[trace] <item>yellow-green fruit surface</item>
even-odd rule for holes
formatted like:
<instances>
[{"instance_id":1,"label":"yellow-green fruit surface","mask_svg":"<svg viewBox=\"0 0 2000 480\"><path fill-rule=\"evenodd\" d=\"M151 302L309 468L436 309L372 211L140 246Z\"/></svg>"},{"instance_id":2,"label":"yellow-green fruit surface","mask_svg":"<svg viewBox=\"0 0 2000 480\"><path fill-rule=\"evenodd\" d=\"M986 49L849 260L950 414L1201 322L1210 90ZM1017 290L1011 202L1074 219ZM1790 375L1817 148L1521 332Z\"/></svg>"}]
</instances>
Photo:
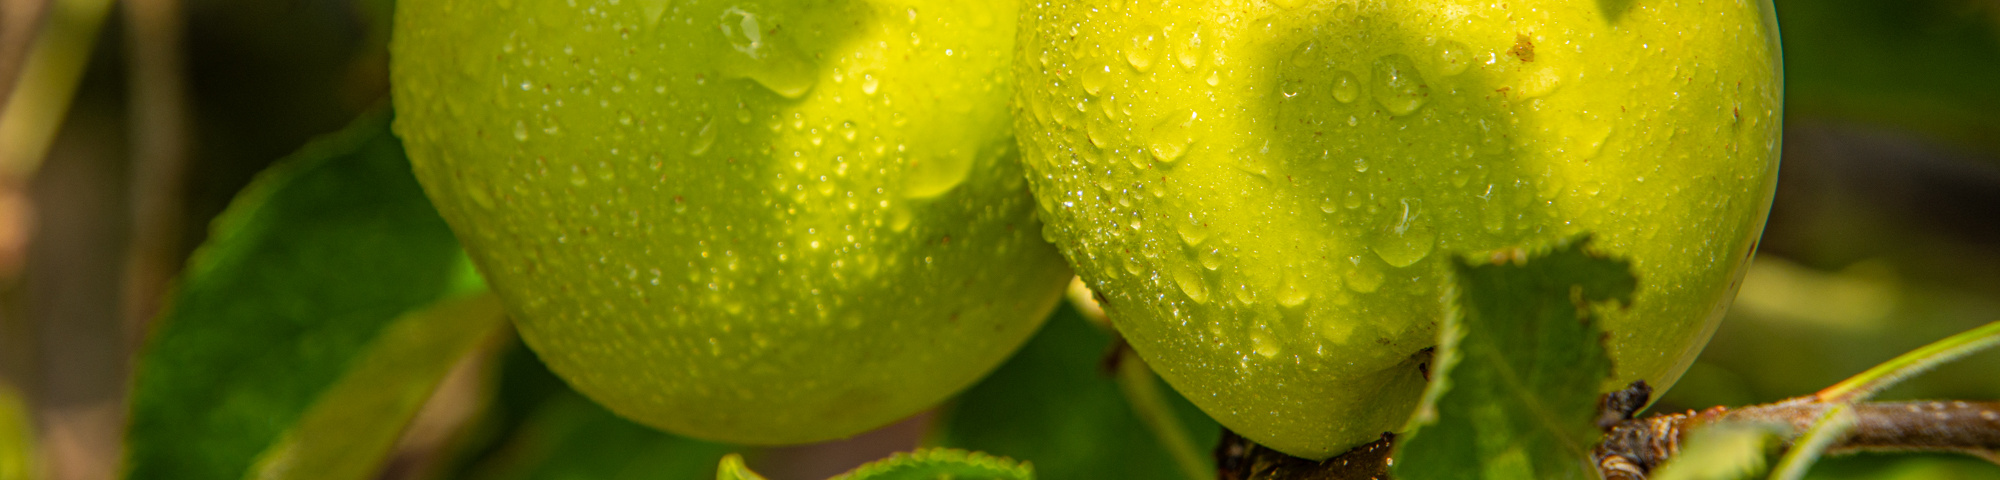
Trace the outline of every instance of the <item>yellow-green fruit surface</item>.
<instances>
[{"instance_id":1,"label":"yellow-green fruit surface","mask_svg":"<svg viewBox=\"0 0 2000 480\"><path fill-rule=\"evenodd\" d=\"M1449 256L1591 232L1595 249L1630 259L1641 283L1634 304L1604 321L1616 376L1606 386L1642 379L1663 390L1679 377L1711 335L1762 229L1777 171L1782 98L1775 25L1768 0L1592 1L1048 0L1023 4L1015 120L1047 234L1097 292L1125 338L1166 380L1224 426L1296 457L1325 458L1403 427L1426 383L1420 370L1448 308Z\"/></svg>"},{"instance_id":2,"label":"yellow-green fruit surface","mask_svg":"<svg viewBox=\"0 0 2000 480\"><path fill-rule=\"evenodd\" d=\"M669 431L710 440L754 444L802 443L850 436L925 409L975 381L1023 343L1060 296L1070 272L1057 251L1042 240L1011 132L1008 108L1016 7L1009 1L403 0L396 11L391 67L397 131L405 141L419 180L508 307L525 342L575 388L622 415Z\"/></svg>"}]
</instances>

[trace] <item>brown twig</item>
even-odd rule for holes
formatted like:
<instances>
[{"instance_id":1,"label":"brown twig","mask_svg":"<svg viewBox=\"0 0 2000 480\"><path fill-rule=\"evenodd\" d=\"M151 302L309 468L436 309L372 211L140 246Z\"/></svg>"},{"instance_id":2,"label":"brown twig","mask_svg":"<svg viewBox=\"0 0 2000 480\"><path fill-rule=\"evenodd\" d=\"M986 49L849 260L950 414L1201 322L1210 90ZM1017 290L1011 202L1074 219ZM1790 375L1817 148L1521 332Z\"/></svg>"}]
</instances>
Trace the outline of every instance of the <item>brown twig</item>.
<instances>
[{"instance_id":1,"label":"brown twig","mask_svg":"<svg viewBox=\"0 0 2000 480\"><path fill-rule=\"evenodd\" d=\"M2000 402L1936 401L1855 403L1854 407L1855 424L1830 446L1827 452L1835 455L1859 452L1947 452L1968 454L2000 464ZM1613 422L1593 455L1606 480L1642 480L1680 451L1688 433L1702 426L1720 423L1746 423L1776 426L1789 442L1839 403L1821 401L1818 396L1804 396L1773 403L1731 409L1722 407ZM1605 396L1630 395L1630 389Z\"/></svg>"},{"instance_id":2,"label":"brown twig","mask_svg":"<svg viewBox=\"0 0 2000 480\"><path fill-rule=\"evenodd\" d=\"M188 108L183 71L181 7L179 0L126 0L124 9L128 38L132 108L130 118L133 143L133 173L130 186L133 225L128 246L123 299L126 332L131 332L129 340L135 346L146 323L153 317L166 287L181 261L183 185L186 173Z\"/></svg>"},{"instance_id":3,"label":"brown twig","mask_svg":"<svg viewBox=\"0 0 2000 480\"><path fill-rule=\"evenodd\" d=\"M1723 407L1638 418L1631 417L1650 398L1650 388L1640 381L1623 390L1607 394L1600 401L1600 424L1607 430L1593 457L1606 480L1643 480L1678 453L1689 432L1703 426L1728 422L1774 425L1790 441L1835 405L1810 396L1733 409ZM1827 450L1834 455L1862 452L1944 452L1968 454L2000 464L2000 401L1955 401L1863 402L1853 407L1856 423ZM1214 454L1220 480L1336 480L1387 479L1392 462L1393 435L1386 434L1379 440L1321 462L1292 457L1261 446L1225 429Z\"/></svg>"}]
</instances>

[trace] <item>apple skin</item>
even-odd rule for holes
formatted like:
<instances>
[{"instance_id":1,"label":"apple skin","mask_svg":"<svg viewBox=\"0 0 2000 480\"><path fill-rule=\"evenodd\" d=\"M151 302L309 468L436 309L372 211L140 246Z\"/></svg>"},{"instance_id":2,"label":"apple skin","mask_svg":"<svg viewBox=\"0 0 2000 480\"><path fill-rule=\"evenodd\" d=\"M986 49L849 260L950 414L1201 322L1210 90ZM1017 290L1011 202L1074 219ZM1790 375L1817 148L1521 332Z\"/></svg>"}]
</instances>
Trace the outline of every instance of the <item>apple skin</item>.
<instances>
[{"instance_id":1,"label":"apple skin","mask_svg":"<svg viewBox=\"0 0 2000 480\"><path fill-rule=\"evenodd\" d=\"M1225 426L1261 444L1304 459L1324 459L1404 426L1426 382L1419 370L1450 307L1447 257L1591 232L1596 250L1630 259L1641 283L1634 304L1604 320L1615 373L1607 388L1643 379L1661 390L1673 384L1712 335L1762 231L1778 167L1782 88L1776 27L1769 1L1418 1L1048 0L1024 5L1017 61L1016 129L1049 238L1105 301L1105 309L1135 350L1174 387Z\"/></svg>"},{"instance_id":2,"label":"apple skin","mask_svg":"<svg viewBox=\"0 0 2000 480\"><path fill-rule=\"evenodd\" d=\"M1012 2L553 0L403 0L396 11L391 68L397 124L423 186L511 312L524 342L573 387L625 417L675 433L734 444L791 444L845 437L895 421L941 401L984 375L1024 342L1059 299L1071 274L1059 254L1043 240L1017 156L1008 110L1015 7Z\"/></svg>"}]
</instances>

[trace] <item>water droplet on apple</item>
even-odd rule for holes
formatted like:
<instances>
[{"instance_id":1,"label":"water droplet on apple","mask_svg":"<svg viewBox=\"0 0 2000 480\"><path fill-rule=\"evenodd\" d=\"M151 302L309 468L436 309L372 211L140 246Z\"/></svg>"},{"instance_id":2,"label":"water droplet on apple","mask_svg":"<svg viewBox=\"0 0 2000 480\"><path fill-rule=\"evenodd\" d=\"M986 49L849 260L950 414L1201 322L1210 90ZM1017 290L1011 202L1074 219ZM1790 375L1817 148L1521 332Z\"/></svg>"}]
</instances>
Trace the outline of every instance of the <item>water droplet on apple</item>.
<instances>
[{"instance_id":1,"label":"water droplet on apple","mask_svg":"<svg viewBox=\"0 0 2000 480\"><path fill-rule=\"evenodd\" d=\"M1255 332L1249 335L1254 352L1267 359L1276 357L1281 351L1276 340L1262 332Z\"/></svg>"},{"instance_id":2,"label":"water droplet on apple","mask_svg":"<svg viewBox=\"0 0 2000 480\"><path fill-rule=\"evenodd\" d=\"M1378 238L1371 246L1374 252L1385 262L1394 267L1400 268L1409 266L1426 257L1434 248L1436 241L1436 234L1418 199L1411 198L1399 201L1401 212L1387 228L1378 234Z\"/></svg>"},{"instance_id":3,"label":"water droplet on apple","mask_svg":"<svg viewBox=\"0 0 2000 480\"><path fill-rule=\"evenodd\" d=\"M1094 96L1098 94L1105 85L1111 75L1109 65L1101 65L1099 66L1085 67L1079 75L1079 82L1085 90L1087 94Z\"/></svg>"},{"instance_id":4,"label":"water droplet on apple","mask_svg":"<svg viewBox=\"0 0 2000 480\"><path fill-rule=\"evenodd\" d=\"M1441 63L1441 70L1444 75L1449 76L1461 73L1469 66L1472 61L1468 47L1457 41L1447 40L1442 43L1439 59Z\"/></svg>"},{"instance_id":5,"label":"water droplet on apple","mask_svg":"<svg viewBox=\"0 0 2000 480\"><path fill-rule=\"evenodd\" d=\"M1106 147L1109 142L1109 133L1104 130L1111 128L1107 121L1097 120L1095 121L1087 121L1086 126L1086 134L1091 144L1096 147L1101 149Z\"/></svg>"},{"instance_id":6,"label":"water droplet on apple","mask_svg":"<svg viewBox=\"0 0 2000 480\"><path fill-rule=\"evenodd\" d=\"M1195 271L1192 263L1184 261L1169 261L1175 283L1188 298L1195 303L1200 304L1207 303L1208 295L1204 282L1199 273Z\"/></svg>"},{"instance_id":7,"label":"water droplet on apple","mask_svg":"<svg viewBox=\"0 0 2000 480\"><path fill-rule=\"evenodd\" d=\"M1301 286L1299 280L1291 275L1287 275L1282 282L1278 292L1278 304L1287 307L1296 307L1305 303L1311 296L1311 291Z\"/></svg>"},{"instance_id":8,"label":"water droplet on apple","mask_svg":"<svg viewBox=\"0 0 2000 480\"><path fill-rule=\"evenodd\" d=\"M1334 79L1331 88L1334 98L1341 103L1352 103L1361 95L1360 82L1353 73L1341 69L1333 74Z\"/></svg>"},{"instance_id":9,"label":"water droplet on apple","mask_svg":"<svg viewBox=\"0 0 2000 480\"><path fill-rule=\"evenodd\" d=\"M1346 284L1351 290L1361 293L1368 293L1376 291L1385 279L1382 272L1369 266L1356 264L1345 273Z\"/></svg>"},{"instance_id":10,"label":"water droplet on apple","mask_svg":"<svg viewBox=\"0 0 2000 480\"><path fill-rule=\"evenodd\" d=\"M790 38L779 33L777 28L767 33L757 15L736 7L730 7L721 17L719 29L729 42L735 53L724 55L723 72L731 77L747 78L784 97L794 99L802 97L816 82L817 74L808 56L794 45Z\"/></svg>"},{"instance_id":11,"label":"water droplet on apple","mask_svg":"<svg viewBox=\"0 0 2000 480\"><path fill-rule=\"evenodd\" d=\"M1197 114L1188 110L1182 110L1164 118L1152 128L1149 137L1149 149L1155 158L1164 163L1171 164L1184 154L1193 140L1190 132L1197 119Z\"/></svg>"},{"instance_id":12,"label":"water droplet on apple","mask_svg":"<svg viewBox=\"0 0 2000 480\"><path fill-rule=\"evenodd\" d=\"M921 157L913 157L904 192L904 197L916 199L935 197L948 191L963 183L970 173L974 159L972 153L960 148L953 148L946 151Z\"/></svg>"},{"instance_id":13,"label":"water droplet on apple","mask_svg":"<svg viewBox=\"0 0 2000 480\"><path fill-rule=\"evenodd\" d=\"M697 131L689 150L690 156L701 156L708 152L715 142L719 134L719 128L712 117Z\"/></svg>"},{"instance_id":14,"label":"water droplet on apple","mask_svg":"<svg viewBox=\"0 0 2000 480\"><path fill-rule=\"evenodd\" d=\"M1134 35L1125 53L1128 63L1136 70L1140 72L1147 72L1159 55L1160 47L1164 39L1164 35L1158 26L1145 26L1139 28L1141 33Z\"/></svg>"},{"instance_id":15,"label":"water droplet on apple","mask_svg":"<svg viewBox=\"0 0 2000 480\"><path fill-rule=\"evenodd\" d=\"M1175 54L1183 68L1191 69L1198 66L1202 42L1201 34L1203 29L1198 23L1188 34L1185 41L1179 43L1179 51Z\"/></svg>"},{"instance_id":16,"label":"water droplet on apple","mask_svg":"<svg viewBox=\"0 0 2000 480\"><path fill-rule=\"evenodd\" d=\"M1393 115L1407 115L1416 111L1427 102L1430 89L1416 68L1414 63L1408 56L1401 54L1390 54L1377 59L1373 66L1372 82L1375 100Z\"/></svg>"},{"instance_id":17,"label":"water droplet on apple","mask_svg":"<svg viewBox=\"0 0 2000 480\"><path fill-rule=\"evenodd\" d=\"M529 136L528 128L524 121L517 120L514 125L513 134L514 138L518 141L526 141Z\"/></svg>"}]
</instances>

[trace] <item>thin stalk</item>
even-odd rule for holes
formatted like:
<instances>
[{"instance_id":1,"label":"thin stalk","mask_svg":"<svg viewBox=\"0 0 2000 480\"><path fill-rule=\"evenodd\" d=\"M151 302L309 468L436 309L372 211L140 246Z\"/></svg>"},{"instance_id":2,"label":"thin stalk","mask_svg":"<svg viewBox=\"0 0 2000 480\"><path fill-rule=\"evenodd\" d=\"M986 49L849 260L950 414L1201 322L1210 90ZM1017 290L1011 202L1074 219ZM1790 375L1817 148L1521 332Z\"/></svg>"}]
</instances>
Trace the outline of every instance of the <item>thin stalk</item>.
<instances>
[{"instance_id":1,"label":"thin stalk","mask_svg":"<svg viewBox=\"0 0 2000 480\"><path fill-rule=\"evenodd\" d=\"M1820 391L1814 395L1820 402L1834 402L1851 403L1865 400L1874 394L1905 379L1962 357L2000 344L2000 320L1949 337L1911 351Z\"/></svg>"},{"instance_id":2,"label":"thin stalk","mask_svg":"<svg viewBox=\"0 0 2000 480\"><path fill-rule=\"evenodd\" d=\"M23 181L38 168L67 111L110 5L110 0L56 0L48 8L46 24L30 46L19 79L6 97L4 109L0 109L0 179Z\"/></svg>"},{"instance_id":3,"label":"thin stalk","mask_svg":"<svg viewBox=\"0 0 2000 480\"><path fill-rule=\"evenodd\" d=\"M1142 421L1152 432L1189 480L1209 480L1214 478L1214 473L1202 460L1203 452L1192 440L1184 424L1175 413L1160 390L1154 375L1148 366L1131 349L1125 349L1119 354L1124 357L1118 363L1117 382L1127 401Z\"/></svg>"},{"instance_id":4,"label":"thin stalk","mask_svg":"<svg viewBox=\"0 0 2000 480\"><path fill-rule=\"evenodd\" d=\"M1842 439L1845 435L1858 421L1853 412L1853 405L1842 403L1834 406L1821 415L1800 437L1794 440L1791 447L1778 462L1769 478L1773 480L1801 480L1814 462L1821 456L1837 441Z\"/></svg>"}]
</instances>

